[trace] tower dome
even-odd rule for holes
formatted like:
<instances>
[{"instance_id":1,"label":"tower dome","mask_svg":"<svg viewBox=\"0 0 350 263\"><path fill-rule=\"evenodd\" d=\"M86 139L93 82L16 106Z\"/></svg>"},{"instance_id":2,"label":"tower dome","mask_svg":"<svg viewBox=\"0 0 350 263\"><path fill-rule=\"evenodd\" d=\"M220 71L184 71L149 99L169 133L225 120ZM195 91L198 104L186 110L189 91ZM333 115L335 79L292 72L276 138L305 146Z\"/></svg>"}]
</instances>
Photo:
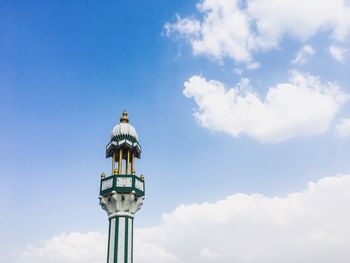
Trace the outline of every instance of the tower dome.
<instances>
[{"instance_id":1,"label":"tower dome","mask_svg":"<svg viewBox=\"0 0 350 263\"><path fill-rule=\"evenodd\" d=\"M124 111L121 118L120 119L120 123L116 125L115 126L112 131L111 138L122 135L128 135L132 137L137 140L138 140L138 136L136 131L134 127L130 124L129 125L128 113L125 111Z\"/></svg>"},{"instance_id":2,"label":"tower dome","mask_svg":"<svg viewBox=\"0 0 350 263\"><path fill-rule=\"evenodd\" d=\"M110 141L106 147L106 157L113 157L113 152L117 156L121 156L122 159L127 159L126 152L131 151L134 157L140 158L141 152L141 147L138 141L138 135L134 127L129 123L128 114L125 110L120 119L120 123L114 126L111 136ZM120 155L119 151L122 147L124 154Z\"/></svg>"}]
</instances>

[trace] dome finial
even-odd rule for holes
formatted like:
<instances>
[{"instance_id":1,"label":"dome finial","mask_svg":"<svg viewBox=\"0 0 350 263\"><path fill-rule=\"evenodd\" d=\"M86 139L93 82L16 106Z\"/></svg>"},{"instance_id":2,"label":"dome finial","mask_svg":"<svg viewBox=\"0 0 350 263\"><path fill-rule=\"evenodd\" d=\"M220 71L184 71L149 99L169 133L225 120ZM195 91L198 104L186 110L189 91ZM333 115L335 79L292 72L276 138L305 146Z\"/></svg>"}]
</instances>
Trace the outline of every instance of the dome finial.
<instances>
[{"instance_id":1,"label":"dome finial","mask_svg":"<svg viewBox=\"0 0 350 263\"><path fill-rule=\"evenodd\" d=\"M128 113L124 110L123 114L122 112L122 117L120 118L120 122L123 123L128 123L129 121L128 117Z\"/></svg>"}]
</instances>

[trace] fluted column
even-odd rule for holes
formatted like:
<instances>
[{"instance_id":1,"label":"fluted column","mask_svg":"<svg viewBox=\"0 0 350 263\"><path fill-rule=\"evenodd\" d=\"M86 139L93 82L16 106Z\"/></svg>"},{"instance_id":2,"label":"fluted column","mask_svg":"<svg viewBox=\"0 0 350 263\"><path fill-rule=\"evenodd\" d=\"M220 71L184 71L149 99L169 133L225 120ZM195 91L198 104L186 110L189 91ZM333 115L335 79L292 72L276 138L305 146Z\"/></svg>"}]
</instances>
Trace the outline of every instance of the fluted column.
<instances>
[{"instance_id":1,"label":"fluted column","mask_svg":"<svg viewBox=\"0 0 350 263\"><path fill-rule=\"evenodd\" d=\"M133 217L125 216L116 216L109 219L109 231L108 250L107 263L133 263Z\"/></svg>"},{"instance_id":2,"label":"fluted column","mask_svg":"<svg viewBox=\"0 0 350 263\"><path fill-rule=\"evenodd\" d=\"M125 169L126 174L129 174L130 158L130 150L127 150L127 154L126 165L126 171Z\"/></svg>"},{"instance_id":3,"label":"fluted column","mask_svg":"<svg viewBox=\"0 0 350 263\"><path fill-rule=\"evenodd\" d=\"M137 197L133 192L125 194L113 191L109 196L99 196L101 207L106 211L109 218L109 231L107 263L133 263L133 219L135 214L141 207L143 203L144 197Z\"/></svg>"},{"instance_id":4,"label":"fluted column","mask_svg":"<svg viewBox=\"0 0 350 263\"><path fill-rule=\"evenodd\" d=\"M116 158L115 160L116 155L115 157L115 152L113 152L112 159L112 175L115 174L115 164Z\"/></svg>"},{"instance_id":5,"label":"fluted column","mask_svg":"<svg viewBox=\"0 0 350 263\"><path fill-rule=\"evenodd\" d=\"M119 151L119 155L118 170L118 174L122 174L122 166L123 154L123 150L121 147Z\"/></svg>"}]
</instances>

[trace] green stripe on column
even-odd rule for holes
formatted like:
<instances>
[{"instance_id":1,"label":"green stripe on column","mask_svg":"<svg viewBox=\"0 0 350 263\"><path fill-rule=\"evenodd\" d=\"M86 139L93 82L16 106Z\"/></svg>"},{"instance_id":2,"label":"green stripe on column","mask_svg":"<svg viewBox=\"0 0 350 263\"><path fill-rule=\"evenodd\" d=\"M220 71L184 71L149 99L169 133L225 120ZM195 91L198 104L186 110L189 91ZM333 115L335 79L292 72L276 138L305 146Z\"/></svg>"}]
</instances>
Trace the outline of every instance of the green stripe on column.
<instances>
[{"instance_id":1,"label":"green stripe on column","mask_svg":"<svg viewBox=\"0 0 350 263\"><path fill-rule=\"evenodd\" d=\"M110 243L111 228L111 219L109 219L109 227L108 234L109 232L108 236L108 240L107 253L107 263L109 262L109 257Z\"/></svg>"},{"instance_id":2,"label":"green stripe on column","mask_svg":"<svg viewBox=\"0 0 350 263\"><path fill-rule=\"evenodd\" d=\"M129 225L128 226L128 238L129 236L128 243L128 263L132 263L133 258L132 257L133 235L132 236L133 228L133 220L132 218L128 218Z\"/></svg>"},{"instance_id":3,"label":"green stripe on column","mask_svg":"<svg viewBox=\"0 0 350 263\"><path fill-rule=\"evenodd\" d=\"M132 246L131 254L132 256L131 255L132 259L132 263L133 261L133 247L134 249L133 243L134 229L133 225L134 227L134 221L133 223L134 219L133 217L132 220L132 244L131 242Z\"/></svg>"},{"instance_id":4,"label":"green stripe on column","mask_svg":"<svg viewBox=\"0 0 350 263\"><path fill-rule=\"evenodd\" d=\"M108 262L106 263L115 263L114 253L115 251L115 238L117 229L116 228L116 218L111 218L110 221L110 226L109 237L108 244L109 242L108 249L108 258L107 256Z\"/></svg>"},{"instance_id":5,"label":"green stripe on column","mask_svg":"<svg viewBox=\"0 0 350 263\"><path fill-rule=\"evenodd\" d=\"M124 263L128 263L128 235L129 231L128 233L129 218L127 217L125 217L125 239L124 243L125 241L124 252L125 256L124 259Z\"/></svg>"},{"instance_id":6,"label":"green stripe on column","mask_svg":"<svg viewBox=\"0 0 350 263\"><path fill-rule=\"evenodd\" d=\"M114 256L114 263L117 263L118 261L118 241L119 225L119 217L116 217L116 228L115 241Z\"/></svg>"}]
</instances>

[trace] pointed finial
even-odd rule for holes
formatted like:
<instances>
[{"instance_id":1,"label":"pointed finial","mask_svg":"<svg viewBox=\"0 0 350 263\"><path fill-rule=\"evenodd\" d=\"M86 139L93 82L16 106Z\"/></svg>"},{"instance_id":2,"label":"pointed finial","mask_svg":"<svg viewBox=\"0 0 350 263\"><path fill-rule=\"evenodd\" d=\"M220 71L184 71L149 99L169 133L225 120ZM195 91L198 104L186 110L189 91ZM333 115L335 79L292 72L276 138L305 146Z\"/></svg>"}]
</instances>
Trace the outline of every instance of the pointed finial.
<instances>
[{"instance_id":1,"label":"pointed finial","mask_svg":"<svg viewBox=\"0 0 350 263\"><path fill-rule=\"evenodd\" d=\"M122 118L121 116L120 121L122 123L128 123L129 122L128 115L128 114L125 110L122 114Z\"/></svg>"}]
</instances>

